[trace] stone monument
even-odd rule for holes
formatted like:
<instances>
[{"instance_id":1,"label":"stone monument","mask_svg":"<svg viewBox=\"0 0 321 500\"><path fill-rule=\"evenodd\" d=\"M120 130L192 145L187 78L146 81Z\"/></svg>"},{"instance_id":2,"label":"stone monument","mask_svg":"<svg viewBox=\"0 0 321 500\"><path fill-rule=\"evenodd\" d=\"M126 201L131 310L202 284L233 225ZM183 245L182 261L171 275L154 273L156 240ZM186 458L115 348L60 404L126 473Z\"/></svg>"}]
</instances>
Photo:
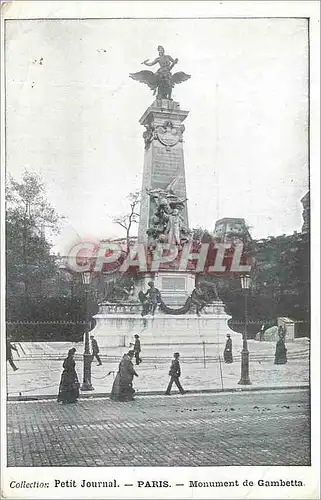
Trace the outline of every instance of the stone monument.
<instances>
[{"instance_id":1,"label":"stone monument","mask_svg":"<svg viewBox=\"0 0 321 500\"><path fill-rule=\"evenodd\" d=\"M172 69L179 61L166 54L163 47L158 46L159 56L153 61L145 60L142 64L149 66L159 64L159 69L154 73L150 71L142 71L130 74L131 78L149 86L156 98L143 114L139 122L144 127L143 138L143 146L145 150L141 197L140 218L137 243L143 245L154 259L160 248L167 248L175 251L178 256L191 241L191 232L189 227L184 159L184 122L188 115L188 111L181 109L180 104L172 99L172 90L175 85L188 80L190 76L183 72L172 73ZM143 345L158 346L193 345L209 342L220 347L225 345L226 334L232 333L234 338L240 336L229 329L227 322L230 317L225 313L224 305L217 295L215 286L199 282L195 285L195 272L180 268L174 259L166 267L140 273L140 278L136 283L135 300L125 302L111 303L107 301L101 303L99 313L95 316L96 324L94 333L102 347L127 346L134 333L140 334Z\"/></svg>"}]
</instances>

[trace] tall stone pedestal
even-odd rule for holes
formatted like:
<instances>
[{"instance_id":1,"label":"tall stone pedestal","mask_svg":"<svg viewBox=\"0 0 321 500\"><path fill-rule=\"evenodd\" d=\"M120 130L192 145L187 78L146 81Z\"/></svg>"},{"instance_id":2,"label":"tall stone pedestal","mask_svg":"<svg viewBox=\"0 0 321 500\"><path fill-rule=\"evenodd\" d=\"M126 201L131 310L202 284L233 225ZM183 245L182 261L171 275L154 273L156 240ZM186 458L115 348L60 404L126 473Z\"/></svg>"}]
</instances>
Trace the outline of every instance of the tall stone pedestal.
<instances>
[{"instance_id":1,"label":"tall stone pedestal","mask_svg":"<svg viewBox=\"0 0 321 500\"><path fill-rule=\"evenodd\" d=\"M152 217L155 213L156 209L155 201L148 195L146 188L152 190L159 189L163 190L172 189L177 197L181 199L186 199L186 188L183 143L183 135L185 128L182 123L188 115L188 111L181 110L179 103L165 99L155 101L145 112L139 123L145 127L145 131L143 135L145 143L145 149L144 164L141 197L140 218L138 236L138 241L142 243L147 242L147 230L150 226ZM185 226L188 227L188 221L187 206L184 202L184 207L181 213Z\"/></svg>"},{"instance_id":2,"label":"tall stone pedestal","mask_svg":"<svg viewBox=\"0 0 321 500\"><path fill-rule=\"evenodd\" d=\"M167 346L173 347L182 345L189 346L193 352L194 346L203 342L207 344L215 344L221 348L225 345L226 335L230 333L234 342L235 346L241 346L241 335L234 332L230 329L227 323L231 317L224 312L224 304L220 301L216 301L206 307L200 318L196 314L170 315L156 312L154 317L148 316L142 318L140 314L141 308L140 304L131 303L115 304L106 303L101 305L99 312L95 317L96 326L93 332L100 346L104 348L127 346L133 341L134 334L139 334L144 348L148 347Z\"/></svg>"},{"instance_id":3,"label":"tall stone pedestal","mask_svg":"<svg viewBox=\"0 0 321 500\"><path fill-rule=\"evenodd\" d=\"M179 103L166 99L160 99L154 101L140 119L140 124L146 128L143 134L145 145L144 163L141 196L140 218L138 236L138 244L142 244L154 253L161 243L167 243L180 250L189 238L183 143L184 127L183 123L189 112L181 110ZM198 352L200 345L208 344L215 345L221 350L226 341L226 335L230 333L235 343L241 345L241 336L231 331L227 323L230 317L224 312L224 304L219 300L205 307L200 318L191 310L186 314L164 314L157 310L154 316L141 318L142 305L137 301L117 304L105 303L100 306L99 313L95 316L96 326L93 332L102 348L128 347L135 334L139 334L143 349L157 349L160 345L178 350L179 346L184 346L192 352ZM153 281L155 287L160 291L163 302L171 309L179 308L183 306L195 287L195 274L186 270L179 271L174 262L166 266L150 269L142 275L134 294L136 300L140 291L146 293L149 281Z\"/></svg>"}]
</instances>

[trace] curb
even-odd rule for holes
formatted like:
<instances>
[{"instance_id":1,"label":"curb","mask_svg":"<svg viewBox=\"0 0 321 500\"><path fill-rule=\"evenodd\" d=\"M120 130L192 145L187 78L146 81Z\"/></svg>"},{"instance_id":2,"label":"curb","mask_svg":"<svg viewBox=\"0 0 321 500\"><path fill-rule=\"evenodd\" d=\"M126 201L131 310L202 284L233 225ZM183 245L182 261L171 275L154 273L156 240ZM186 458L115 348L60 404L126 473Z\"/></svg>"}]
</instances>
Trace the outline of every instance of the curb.
<instances>
[{"instance_id":1,"label":"curb","mask_svg":"<svg viewBox=\"0 0 321 500\"><path fill-rule=\"evenodd\" d=\"M298 385L294 386L288 385L290 386L278 386L256 387L250 388L246 387L238 388L214 389L196 389L187 391L188 395L193 394L224 393L257 392L285 390L299 390L306 389L310 390L310 385ZM56 400L57 395L51 395L17 396L7 396L7 402L11 402L16 401L20 402L29 401ZM80 393L80 399L81 399L109 398L111 393L92 393ZM154 395L164 396L164 392L156 391L143 391L135 394L135 396L156 396ZM178 395L178 393L174 393L171 395Z\"/></svg>"}]
</instances>

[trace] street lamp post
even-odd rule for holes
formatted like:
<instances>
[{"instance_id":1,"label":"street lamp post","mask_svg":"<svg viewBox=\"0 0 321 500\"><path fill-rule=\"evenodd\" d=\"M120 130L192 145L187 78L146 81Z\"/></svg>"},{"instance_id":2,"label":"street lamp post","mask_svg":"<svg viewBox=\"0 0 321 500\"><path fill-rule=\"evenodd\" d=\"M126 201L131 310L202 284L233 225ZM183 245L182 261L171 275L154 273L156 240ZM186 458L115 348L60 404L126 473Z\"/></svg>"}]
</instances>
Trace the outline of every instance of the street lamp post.
<instances>
[{"instance_id":1,"label":"street lamp post","mask_svg":"<svg viewBox=\"0 0 321 500\"><path fill-rule=\"evenodd\" d=\"M89 335L89 328L88 305L88 299L89 287L91 278L91 274L90 270L82 272L82 279L84 287L85 293L85 342L83 358L83 382L81 388L82 391L90 391L94 389L91 383L91 370L92 356L90 352Z\"/></svg>"},{"instance_id":2,"label":"street lamp post","mask_svg":"<svg viewBox=\"0 0 321 500\"><path fill-rule=\"evenodd\" d=\"M241 285L244 295L245 318L245 322L244 329L242 337L243 342L243 346L241 354L241 376L240 380L237 384L244 385L252 385L249 376L249 354L247 340L248 315L248 293L251 286L251 279L249 275L242 275L240 279L241 279Z\"/></svg>"}]
</instances>

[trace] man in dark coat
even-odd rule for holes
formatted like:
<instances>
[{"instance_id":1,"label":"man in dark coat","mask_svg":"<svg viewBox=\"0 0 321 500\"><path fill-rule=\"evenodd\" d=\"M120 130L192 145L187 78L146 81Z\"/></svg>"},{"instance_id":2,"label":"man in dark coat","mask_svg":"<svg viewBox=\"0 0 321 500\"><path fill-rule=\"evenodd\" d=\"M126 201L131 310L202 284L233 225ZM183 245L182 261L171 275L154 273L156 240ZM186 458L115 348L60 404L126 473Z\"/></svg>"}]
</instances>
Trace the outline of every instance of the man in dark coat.
<instances>
[{"instance_id":1,"label":"man in dark coat","mask_svg":"<svg viewBox=\"0 0 321 500\"><path fill-rule=\"evenodd\" d=\"M99 355L99 349L98 344L96 340L92 334L90 338L91 338L92 354L92 361L95 357L97 359L98 363L97 367L102 365L102 362Z\"/></svg>"},{"instance_id":2,"label":"man in dark coat","mask_svg":"<svg viewBox=\"0 0 321 500\"><path fill-rule=\"evenodd\" d=\"M135 340L134 347L133 347L136 363L134 364L139 365L142 361L140 357L141 347L139 336L140 335L136 334L134 336Z\"/></svg>"},{"instance_id":3,"label":"man in dark coat","mask_svg":"<svg viewBox=\"0 0 321 500\"><path fill-rule=\"evenodd\" d=\"M8 338L6 341L6 360L9 361L10 366L12 367L14 371L18 370L18 368L15 364L13 360L12 349L18 352L18 350L15 346L11 344L11 343Z\"/></svg>"},{"instance_id":4,"label":"man in dark coat","mask_svg":"<svg viewBox=\"0 0 321 500\"><path fill-rule=\"evenodd\" d=\"M171 377L166 391L165 393L166 395L170 395L171 389L174 381L181 394L185 394L186 392L182 387L179 380L181 373L179 361L179 353L174 353L174 358L172 361L171 367L169 373L170 377Z\"/></svg>"}]
</instances>

